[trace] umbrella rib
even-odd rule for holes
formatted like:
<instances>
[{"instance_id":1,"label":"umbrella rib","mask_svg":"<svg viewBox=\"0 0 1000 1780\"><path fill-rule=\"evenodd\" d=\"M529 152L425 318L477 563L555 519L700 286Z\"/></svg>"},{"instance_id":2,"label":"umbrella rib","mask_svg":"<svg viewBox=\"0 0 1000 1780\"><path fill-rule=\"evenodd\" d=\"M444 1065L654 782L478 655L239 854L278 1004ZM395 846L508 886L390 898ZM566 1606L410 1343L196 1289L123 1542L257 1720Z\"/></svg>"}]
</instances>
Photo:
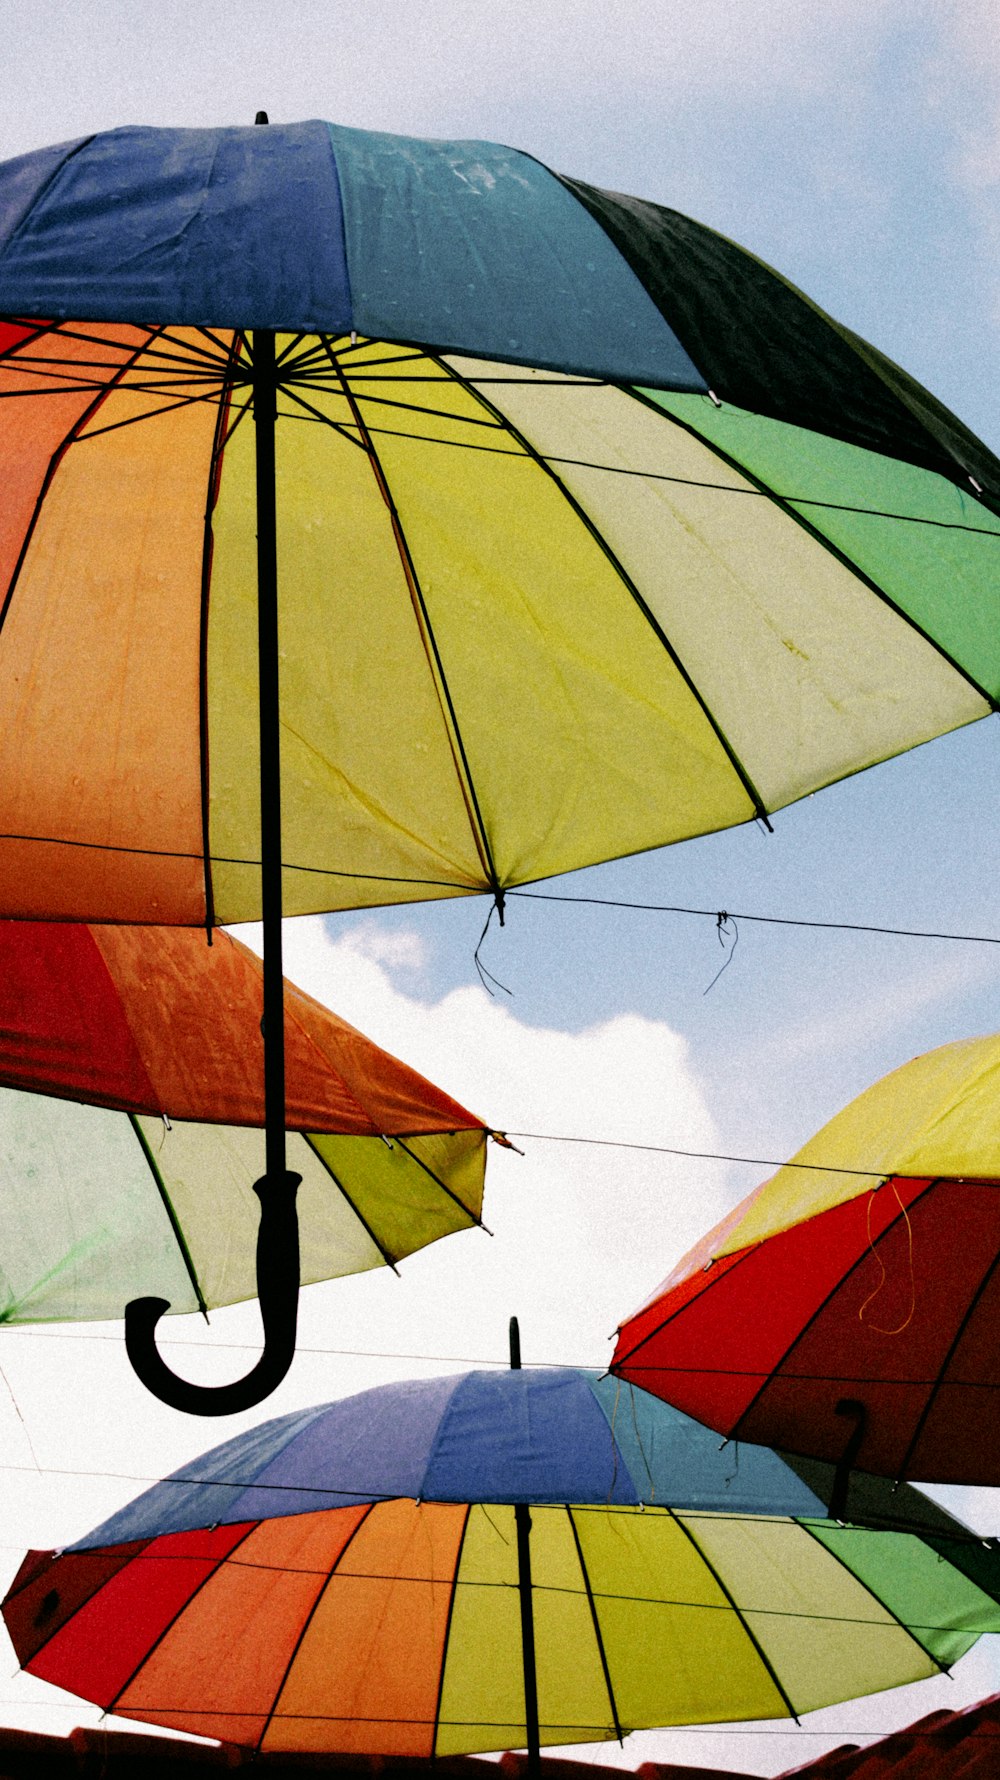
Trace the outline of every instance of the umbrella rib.
<instances>
[{"instance_id":1,"label":"umbrella rib","mask_svg":"<svg viewBox=\"0 0 1000 1780\"><path fill-rule=\"evenodd\" d=\"M67 1623L90 1604L111 1579L105 1573L84 1596L77 1601L66 1619L56 1621L44 1635L28 1659L27 1663L18 1663L21 1673L32 1673L30 1665L44 1652L50 1641L63 1630ZM38 1580L38 1576L31 1576L18 1588L9 1590L4 1603L15 1600ZM150 1538L141 1542L141 1548L118 1567L115 1575L126 1569L135 1557L143 1555L154 1539ZM64 1553L52 1554L50 1561L53 1567L63 1562Z\"/></svg>"},{"instance_id":2,"label":"umbrella rib","mask_svg":"<svg viewBox=\"0 0 1000 1780\"><path fill-rule=\"evenodd\" d=\"M0 632L5 623L23 566L47 495L64 455L77 438L81 430L117 386L144 349L144 345L138 345L116 372L75 420L53 451L41 482L30 518L25 528L20 549L0 609Z\"/></svg>"},{"instance_id":3,"label":"umbrella rib","mask_svg":"<svg viewBox=\"0 0 1000 1780\"><path fill-rule=\"evenodd\" d=\"M280 1679L274 1689L271 1704L267 1710L262 1727L254 1747L254 1754L261 1754L264 1739L277 1712L281 1697L309 1628L347 1552L372 1513L375 1503L365 1505L365 1511L360 1517L326 1574L325 1580L314 1600L297 1635Z\"/></svg>"},{"instance_id":4,"label":"umbrella rib","mask_svg":"<svg viewBox=\"0 0 1000 1780\"><path fill-rule=\"evenodd\" d=\"M523 459L523 451L513 448L481 443L468 440L455 440L388 426L371 425L367 429L370 437L400 438L413 443L425 443L443 447L453 451L482 453ZM455 416L441 416L447 419L455 419ZM363 400L369 399L362 395ZM468 424L464 419L462 424Z\"/></svg>"},{"instance_id":5,"label":"umbrella rib","mask_svg":"<svg viewBox=\"0 0 1000 1780\"><path fill-rule=\"evenodd\" d=\"M691 1303L697 1302L717 1283L723 1278L727 1278L746 1262L753 1253L755 1244L747 1248L744 1253L723 1275L706 1276L697 1295L676 1308L645 1335L618 1361L617 1354L610 1369L617 1374L620 1366L631 1365L636 1354L683 1313ZM701 1371L702 1367L680 1368L671 1367L671 1371ZM667 1367L650 1366L648 1370L667 1370Z\"/></svg>"},{"instance_id":6,"label":"umbrella rib","mask_svg":"<svg viewBox=\"0 0 1000 1780\"><path fill-rule=\"evenodd\" d=\"M736 487L731 484L557 454L538 454L543 464L589 469L610 475L776 503L794 503L796 512L800 507L891 520L897 523L963 533L972 537L1000 539L1000 530L963 522L790 494L782 494L763 486ZM524 450L459 440L372 424L367 427L370 436L402 438L410 442L436 445L459 451L474 451L522 458ZM401 408L406 412L421 412L460 424L477 425L505 433L509 428L403 402L384 400L381 405ZM478 391L491 382L504 388L523 383L537 389L538 380L503 378L476 378L474 387ZM442 384L445 378L383 378L371 380L402 385L422 382ZM559 379L556 387L608 387L597 383ZM50 393L46 391L0 391L0 399ZM311 408L316 419L336 428L337 423ZM294 399L295 393L290 380L282 383L282 391ZM368 402L380 400L361 390L359 399ZM322 380L308 376L300 380L308 386ZM352 386L366 380L359 374L352 374ZM827 541L817 533L825 549ZM356 444L353 434L345 433ZM742 465L733 465L743 473Z\"/></svg>"},{"instance_id":7,"label":"umbrella rib","mask_svg":"<svg viewBox=\"0 0 1000 1780\"><path fill-rule=\"evenodd\" d=\"M230 404L236 407L236 418L227 429L222 442L224 448L230 441L239 425L252 410L252 399L249 394L240 404Z\"/></svg>"},{"instance_id":8,"label":"umbrella rib","mask_svg":"<svg viewBox=\"0 0 1000 1780\"><path fill-rule=\"evenodd\" d=\"M441 358L434 360L452 373L457 382L499 419L507 433L520 444L529 458L553 483L593 539L650 628L693 698L729 762L753 808L754 816L770 829L767 807L751 777L662 627L623 564L588 513L546 459L492 401Z\"/></svg>"},{"instance_id":9,"label":"umbrella rib","mask_svg":"<svg viewBox=\"0 0 1000 1780\"><path fill-rule=\"evenodd\" d=\"M724 1596L784 1704L789 1715L795 1720L796 1724L800 1723L799 1716L774 1667L732 1594L684 1520L672 1509L668 1509L670 1516L681 1529Z\"/></svg>"},{"instance_id":10,"label":"umbrella rib","mask_svg":"<svg viewBox=\"0 0 1000 1780\"><path fill-rule=\"evenodd\" d=\"M951 1674L950 1665L942 1662L917 1635L916 1630L902 1619L867 1580L862 1581L834 1548L818 1537L807 1521L797 1518L796 1523L853 1578L891 1618L935 1665L941 1674ZM893 1537L915 1537L923 1544L928 1544L921 1533L907 1533L897 1530L893 1533ZM922 1629L931 1632L947 1629L940 1626L925 1625ZM867 1528L862 1530L870 1533L878 1530ZM942 1554L935 1553L940 1563ZM958 1631L964 1628L954 1627Z\"/></svg>"},{"instance_id":11,"label":"umbrella rib","mask_svg":"<svg viewBox=\"0 0 1000 1780\"><path fill-rule=\"evenodd\" d=\"M189 406L200 403L217 404L219 399L217 393L201 395L177 396L160 407L142 412L103 427L90 429L76 440L76 444L83 444L94 438L103 436L113 431L137 425L166 414L171 414Z\"/></svg>"},{"instance_id":12,"label":"umbrella rib","mask_svg":"<svg viewBox=\"0 0 1000 1780\"><path fill-rule=\"evenodd\" d=\"M457 1594L459 1573L466 1535L471 1515L471 1504L465 1504L465 1514L454 1562L440 1660L438 1683L432 1727L432 1744L430 1755L433 1760L437 1738L441 1723L441 1708L443 1697L448 1651Z\"/></svg>"},{"instance_id":13,"label":"umbrella rib","mask_svg":"<svg viewBox=\"0 0 1000 1780\"><path fill-rule=\"evenodd\" d=\"M219 369L223 347L213 354L190 340L171 333L168 327L137 323L134 331L144 328L146 333L145 345L138 350L149 350L152 358L175 364L190 366L194 358ZM135 342L116 339L113 333L93 333L86 331L88 323L65 322L54 324L31 338L15 345L5 357L16 364L20 355L23 363L60 363L54 359L35 360L23 355L23 349L42 338L62 339L132 353ZM164 342L181 350L170 352L155 348L153 341ZM64 362L75 366L80 361L70 360Z\"/></svg>"},{"instance_id":14,"label":"umbrella rib","mask_svg":"<svg viewBox=\"0 0 1000 1780\"><path fill-rule=\"evenodd\" d=\"M41 361L39 368L17 366L24 376L32 377L32 386L0 389L0 400L22 401L83 392L87 390L101 391L108 387L108 377L101 374L115 371L118 367L114 360L101 363L93 359L85 361L67 359L63 362L52 360ZM201 400L215 400L222 377L193 370L169 373L152 366L146 375L131 378L124 386L127 393L177 395L191 388L206 391ZM41 368L42 364L56 367L59 373Z\"/></svg>"},{"instance_id":15,"label":"umbrella rib","mask_svg":"<svg viewBox=\"0 0 1000 1780\"><path fill-rule=\"evenodd\" d=\"M395 1260L380 1240L372 1226L358 1207L342 1180L331 1165L316 1147L312 1136L306 1133L300 1133L304 1141L315 1156L340 1193L382 1257L384 1263L398 1275L398 1268Z\"/></svg>"},{"instance_id":16,"label":"umbrella rib","mask_svg":"<svg viewBox=\"0 0 1000 1780\"><path fill-rule=\"evenodd\" d=\"M591 1615L592 1623L612 1715L615 1733L619 1743L623 1744L624 1732L620 1721L607 1657L593 1592L572 1507L567 1504L565 1508L572 1532Z\"/></svg>"},{"instance_id":17,"label":"umbrella rib","mask_svg":"<svg viewBox=\"0 0 1000 1780\"><path fill-rule=\"evenodd\" d=\"M500 418L488 419L453 413L403 399L375 395L366 390L355 399L374 407L396 409L406 413L422 414L443 421L449 421L455 424L472 426L496 432L507 432L508 428ZM456 380L443 377L436 381L445 387L453 388ZM407 381L393 379L394 383Z\"/></svg>"},{"instance_id":18,"label":"umbrella rib","mask_svg":"<svg viewBox=\"0 0 1000 1780\"><path fill-rule=\"evenodd\" d=\"M959 661L859 565L792 504L792 499L767 486L751 469L669 410L665 410L635 387L628 393L657 414L669 413L671 421L701 443L721 461L746 478L762 494L845 568L880 601L921 638L962 678L982 697L992 711L1000 711L1000 698L988 691ZM990 528L983 535L996 535Z\"/></svg>"},{"instance_id":19,"label":"umbrella rib","mask_svg":"<svg viewBox=\"0 0 1000 1780\"><path fill-rule=\"evenodd\" d=\"M124 1694L152 1655L198 1595L202 1592L218 1571L260 1525L259 1520L250 1523L241 1538L212 1564L208 1572L188 1595L145 1649L135 1666L116 1690L107 1705L102 1708L105 1713L112 1713ZM125 1566L126 1572L136 1560L147 1555L148 1546Z\"/></svg>"},{"instance_id":20,"label":"umbrella rib","mask_svg":"<svg viewBox=\"0 0 1000 1780\"><path fill-rule=\"evenodd\" d=\"M945 1379L945 1375L979 1303L1000 1264L1000 1250L998 1250L975 1291L964 1313L927 1396L924 1406L916 1422L913 1433L897 1472L899 1480L903 1478L915 1451L937 1396ZM940 1180L931 1185L941 1185Z\"/></svg>"},{"instance_id":21,"label":"umbrella rib","mask_svg":"<svg viewBox=\"0 0 1000 1780\"><path fill-rule=\"evenodd\" d=\"M867 1259L870 1251L866 1249L859 1254L846 1271L839 1276L806 1321L795 1333L739 1416L728 1438L739 1439L746 1420L772 1381L779 1367L784 1366L833 1299L857 1270ZM904 1219L910 1207L917 1205L933 1185L929 1180L920 1193L915 1194L905 1207L896 1211L887 1222L879 1237L879 1242ZM838 1380L842 1383L853 1382L871 1383L877 1380L867 1379L858 1381ZM887 1176L882 1184L886 1184L893 1176Z\"/></svg>"},{"instance_id":22,"label":"umbrella rib","mask_svg":"<svg viewBox=\"0 0 1000 1780\"><path fill-rule=\"evenodd\" d=\"M395 1140L399 1146L411 1159L469 1219L472 1226L485 1229L482 1219L473 1213L460 1197L408 1146L405 1138L397 1136ZM485 1128L475 1127L465 1127L468 1131L482 1129L485 1137ZM426 1135L439 1135L436 1133L429 1133ZM449 1135L447 1132L440 1135Z\"/></svg>"},{"instance_id":23,"label":"umbrella rib","mask_svg":"<svg viewBox=\"0 0 1000 1780\"><path fill-rule=\"evenodd\" d=\"M398 552L425 648L434 666L439 699L443 698L450 724L450 744L459 782L480 860L498 905L502 903L502 892L460 727L435 636L403 527L377 452L349 385L328 337L323 336L334 370L339 377L367 453L379 490L386 504Z\"/></svg>"},{"instance_id":24,"label":"umbrella rib","mask_svg":"<svg viewBox=\"0 0 1000 1780\"><path fill-rule=\"evenodd\" d=\"M0 321L7 325L24 326L26 331L22 336L12 342L0 352L0 364L13 359L21 350L34 344L39 340L58 330L58 324L51 322L41 322L29 319L19 320L15 317L1 316Z\"/></svg>"},{"instance_id":25,"label":"umbrella rib","mask_svg":"<svg viewBox=\"0 0 1000 1780\"><path fill-rule=\"evenodd\" d=\"M297 388L286 381L279 384L279 393L298 404L311 418L335 432L348 442L364 451L365 447L362 439L355 436L350 427L331 418L305 399ZM281 419L292 419L301 417L282 414Z\"/></svg>"},{"instance_id":26,"label":"umbrella rib","mask_svg":"<svg viewBox=\"0 0 1000 1780\"><path fill-rule=\"evenodd\" d=\"M141 1127L138 1115L128 1111L127 1115L143 1153L169 1221L174 1238L187 1272L201 1312L207 1318L208 1308L184 1234L151 1148Z\"/></svg>"},{"instance_id":27,"label":"umbrella rib","mask_svg":"<svg viewBox=\"0 0 1000 1780\"><path fill-rule=\"evenodd\" d=\"M230 349L231 341L219 336L209 326L201 325L192 330L203 339L209 341L213 347L217 349L218 353L228 356ZM168 333L168 338L174 338Z\"/></svg>"}]
</instances>

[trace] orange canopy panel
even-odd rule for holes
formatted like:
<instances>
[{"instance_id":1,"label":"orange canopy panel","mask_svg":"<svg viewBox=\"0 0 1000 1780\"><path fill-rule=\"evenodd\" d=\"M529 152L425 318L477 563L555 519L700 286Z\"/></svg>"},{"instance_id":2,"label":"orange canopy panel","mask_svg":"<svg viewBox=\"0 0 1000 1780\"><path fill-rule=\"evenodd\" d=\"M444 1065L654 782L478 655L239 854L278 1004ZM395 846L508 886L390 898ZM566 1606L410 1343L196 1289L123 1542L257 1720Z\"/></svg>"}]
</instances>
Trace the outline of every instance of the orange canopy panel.
<instances>
[{"instance_id":1,"label":"orange canopy panel","mask_svg":"<svg viewBox=\"0 0 1000 1780\"><path fill-rule=\"evenodd\" d=\"M241 943L218 929L210 943L195 929L0 921L0 1085L121 1109L211 1123L258 1126L264 1123L261 961ZM483 1121L297 987L285 983L287 1122L289 1129L350 1135L403 1135L483 1128Z\"/></svg>"}]
</instances>

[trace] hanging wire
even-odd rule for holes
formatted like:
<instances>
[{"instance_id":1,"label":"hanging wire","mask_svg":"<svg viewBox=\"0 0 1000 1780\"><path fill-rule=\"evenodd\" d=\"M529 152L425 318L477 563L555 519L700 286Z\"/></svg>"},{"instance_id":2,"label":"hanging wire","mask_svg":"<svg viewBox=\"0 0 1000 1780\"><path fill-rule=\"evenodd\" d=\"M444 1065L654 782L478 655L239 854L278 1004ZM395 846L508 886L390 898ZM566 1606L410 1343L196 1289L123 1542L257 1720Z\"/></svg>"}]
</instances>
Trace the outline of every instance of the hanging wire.
<instances>
[{"instance_id":1,"label":"hanging wire","mask_svg":"<svg viewBox=\"0 0 1000 1780\"><path fill-rule=\"evenodd\" d=\"M13 1389L5 1371L0 1365L0 1374L21 1425L27 1446L34 1464L35 1470L41 1472L42 1468L39 1463L28 1427Z\"/></svg>"},{"instance_id":2,"label":"hanging wire","mask_svg":"<svg viewBox=\"0 0 1000 1780\"><path fill-rule=\"evenodd\" d=\"M442 1354L299 1345L296 1354L324 1358L339 1358L498 1369L509 1370L509 1360L498 1355ZM100 1341L121 1344L121 1336L9 1327L3 1333L5 1343L18 1334L32 1341ZM163 1336L162 1346L219 1351L254 1351L253 1341L209 1341ZM885 1382L875 1375L796 1371L796 1379L808 1382L863 1386ZM593 1358L572 1360L548 1357L522 1363L523 1370L565 1368L606 1374ZM713 1366L707 1362L699 1365L698 1371L708 1376L760 1379L760 1367L741 1368L732 1364ZM660 1360L646 1368L641 1361L629 1360L630 1374L654 1369L658 1373L679 1373L690 1377L691 1364L675 1365ZM990 1380L965 1379L958 1381L964 1390L986 1393L997 1390ZM894 1379L898 1385L920 1387L936 1383L936 1375L925 1377L911 1376ZM27 1466L0 1463L0 1470L30 1470ZM729 1443L728 1438L721 1443L720 1450Z\"/></svg>"},{"instance_id":3,"label":"hanging wire","mask_svg":"<svg viewBox=\"0 0 1000 1780\"><path fill-rule=\"evenodd\" d=\"M876 935L983 945L1000 946L1000 936L907 928L881 924L785 917L740 911L723 911L684 905L670 905L606 897L574 895L521 889L506 891L506 897L631 910L642 912L681 915L713 920L718 924L727 920L738 920L767 925L817 930L863 933Z\"/></svg>"}]
</instances>

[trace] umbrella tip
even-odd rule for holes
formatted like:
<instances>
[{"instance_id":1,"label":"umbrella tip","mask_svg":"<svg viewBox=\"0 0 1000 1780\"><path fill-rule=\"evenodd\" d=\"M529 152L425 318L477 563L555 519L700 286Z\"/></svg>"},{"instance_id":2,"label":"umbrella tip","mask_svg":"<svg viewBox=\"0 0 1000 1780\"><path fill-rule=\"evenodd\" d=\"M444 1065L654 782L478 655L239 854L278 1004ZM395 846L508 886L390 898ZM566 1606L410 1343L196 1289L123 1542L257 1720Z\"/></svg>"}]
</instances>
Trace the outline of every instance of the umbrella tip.
<instances>
[{"instance_id":1,"label":"umbrella tip","mask_svg":"<svg viewBox=\"0 0 1000 1780\"><path fill-rule=\"evenodd\" d=\"M263 110L258 110L255 117L255 125L269 125L269 120L268 113Z\"/></svg>"},{"instance_id":2,"label":"umbrella tip","mask_svg":"<svg viewBox=\"0 0 1000 1780\"><path fill-rule=\"evenodd\" d=\"M519 1324L517 1316L511 1316L509 1324L510 1363L511 1369L521 1369L521 1357Z\"/></svg>"}]
</instances>

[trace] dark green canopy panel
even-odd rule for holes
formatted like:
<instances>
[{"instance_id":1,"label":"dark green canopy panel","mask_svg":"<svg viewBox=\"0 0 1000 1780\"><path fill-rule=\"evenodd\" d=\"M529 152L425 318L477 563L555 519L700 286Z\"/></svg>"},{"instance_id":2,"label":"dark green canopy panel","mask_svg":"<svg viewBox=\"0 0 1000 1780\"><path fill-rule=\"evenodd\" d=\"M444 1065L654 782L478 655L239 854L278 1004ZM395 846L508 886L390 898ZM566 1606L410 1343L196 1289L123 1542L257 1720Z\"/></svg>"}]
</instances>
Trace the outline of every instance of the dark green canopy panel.
<instances>
[{"instance_id":1,"label":"dark green canopy panel","mask_svg":"<svg viewBox=\"0 0 1000 1780\"><path fill-rule=\"evenodd\" d=\"M636 273L718 398L740 407L956 476L961 471L1000 507L1000 463L975 435L899 366L828 315L788 281L749 252L709 228L670 209L563 177L563 184L592 212Z\"/></svg>"}]
</instances>

